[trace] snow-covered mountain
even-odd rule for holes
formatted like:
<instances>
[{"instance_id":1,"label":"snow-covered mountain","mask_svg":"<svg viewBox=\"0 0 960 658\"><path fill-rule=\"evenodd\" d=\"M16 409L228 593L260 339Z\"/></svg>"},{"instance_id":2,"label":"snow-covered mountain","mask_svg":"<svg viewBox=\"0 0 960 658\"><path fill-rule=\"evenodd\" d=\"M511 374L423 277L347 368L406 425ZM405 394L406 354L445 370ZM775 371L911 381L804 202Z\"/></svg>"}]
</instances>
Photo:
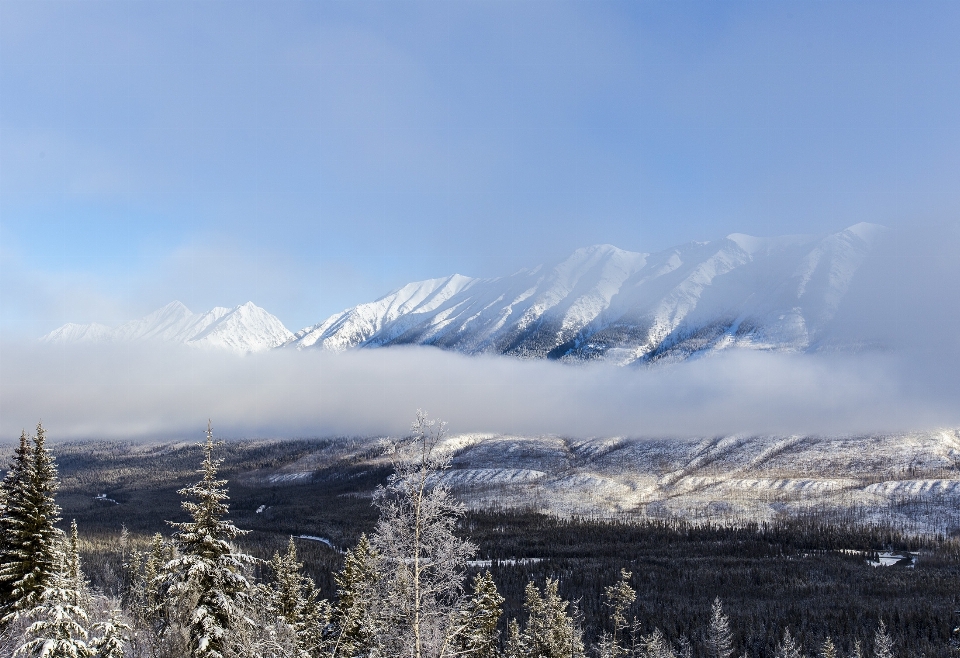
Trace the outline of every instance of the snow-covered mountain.
<instances>
[{"instance_id":1,"label":"snow-covered mountain","mask_svg":"<svg viewBox=\"0 0 960 658\"><path fill-rule=\"evenodd\" d=\"M572 360L602 359L622 364L640 361L676 360L729 347L802 351L818 349L824 328L838 310L854 276L883 227L862 222L833 235L760 238L734 233L721 240L691 243L653 254L628 252L606 244L579 249L560 263L521 271L508 277L480 279L457 275L408 284L375 301L356 306L296 333L286 344L299 349L316 348L340 351L352 348L410 344L431 345L468 354L495 353L520 357Z\"/></svg>"},{"instance_id":2,"label":"snow-covered mountain","mask_svg":"<svg viewBox=\"0 0 960 658\"><path fill-rule=\"evenodd\" d=\"M219 306L205 313L193 313L177 300L142 318L126 323L115 329L99 324L66 324L41 338L44 342L89 342L157 340L232 350L241 353L261 351L276 347L291 339L293 335L276 317L251 302L230 309Z\"/></svg>"},{"instance_id":3,"label":"snow-covered mountain","mask_svg":"<svg viewBox=\"0 0 960 658\"><path fill-rule=\"evenodd\" d=\"M179 301L115 329L99 324L66 324L41 339L50 342L135 341L153 339L229 349L240 353L264 350L280 346L341 351L356 348L412 344L435 346L468 354L493 354L572 361L600 359L618 363L676 361L731 347L809 352L825 347L826 329L842 304L853 278L883 227L861 223L827 236L790 236L760 238L734 233L721 240L691 243L653 254L628 252L607 244L583 248L558 263L522 270L508 277L481 279L458 275L407 284L375 301L358 305L292 335L275 316L249 302L233 309L219 307L205 313L192 313Z\"/></svg>"}]
</instances>

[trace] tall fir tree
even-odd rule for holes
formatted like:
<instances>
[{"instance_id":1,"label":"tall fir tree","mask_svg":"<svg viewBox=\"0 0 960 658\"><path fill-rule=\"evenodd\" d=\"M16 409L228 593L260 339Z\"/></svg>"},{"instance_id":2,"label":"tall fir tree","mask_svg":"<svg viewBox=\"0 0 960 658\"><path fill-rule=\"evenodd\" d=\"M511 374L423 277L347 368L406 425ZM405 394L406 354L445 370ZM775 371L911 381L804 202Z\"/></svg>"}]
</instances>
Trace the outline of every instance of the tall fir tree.
<instances>
[{"instance_id":1,"label":"tall fir tree","mask_svg":"<svg viewBox=\"0 0 960 658\"><path fill-rule=\"evenodd\" d=\"M644 638L644 646L645 654L644 658L676 658L676 655L669 643L660 629L656 628L653 633Z\"/></svg>"},{"instance_id":2,"label":"tall fir tree","mask_svg":"<svg viewBox=\"0 0 960 658\"><path fill-rule=\"evenodd\" d=\"M499 639L498 624L502 614L502 605L505 599L498 591L491 573L487 571L475 575L473 582L473 591L468 603L459 616L452 641L452 655L473 658L497 658Z\"/></svg>"},{"instance_id":3,"label":"tall fir tree","mask_svg":"<svg viewBox=\"0 0 960 658\"><path fill-rule=\"evenodd\" d=\"M504 658L527 658L530 654L526 636L522 631L518 622L516 619L510 619L507 626L507 635L505 643Z\"/></svg>"},{"instance_id":4,"label":"tall fir tree","mask_svg":"<svg viewBox=\"0 0 960 658\"><path fill-rule=\"evenodd\" d=\"M14 656L45 658L89 658L93 653L87 642L88 634L86 627L88 616L84 604L85 594L76 585L84 580L82 575L75 576L72 572L74 562L79 569L79 560L74 561L69 543L61 542L61 546L55 547L54 554L56 568L48 577L34 607L24 613L32 622L26 631L26 641L15 651Z\"/></svg>"},{"instance_id":5,"label":"tall fir tree","mask_svg":"<svg viewBox=\"0 0 960 658\"><path fill-rule=\"evenodd\" d=\"M832 638L828 636L824 641L819 652L819 658L838 658L837 650L833 642Z\"/></svg>"},{"instance_id":6,"label":"tall fir tree","mask_svg":"<svg viewBox=\"0 0 960 658\"><path fill-rule=\"evenodd\" d=\"M614 585L607 586L604 591L604 604L610 611L610 618L614 629L608 642L610 658L618 658L626 654L627 650L624 641L624 635L628 626L626 611L636 598L636 592L628 583L633 574L621 568L621 577L619 582Z\"/></svg>"},{"instance_id":7,"label":"tall fir tree","mask_svg":"<svg viewBox=\"0 0 960 658\"><path fill-rule=\"evenodd\" d=\"M216 478L221 461L212 455L217 444L213 440L212 427L208 424L205 443L201 444L204 456L200 471L202 478L196 485L179 490L179 494L194 499L182 501L182 508L192 517L192 521L170 524L177 529L173 538L180 555L165 563L161 577L168 586L167 592L180 615L180 621L188 638L188 650L191 658L225 658L235 653L230 641L237 635L234 631L247 622L244 613L251 586L244 571L255 562L254 558L236 550L230 542L245 533L225 518L228 511L226 481Z\"/></svg>"},{"instance_id":8,"label":"tall fir tree","mask_svg":"<svg viewBox=\"0 0 960 658\"><path fill-rule=\"evenodd\" d=\"M351 658L368 656L373 651L378 631L378 620L374 610L377 604L376 591L380 576L379 567L380 558L364 533L355 547L346 552L343 569L335 575L338 591L338 600L333 612L333 630L330 645L331 658Z\"/></svg>"},{"instance_id":9,"label":"tall fir tree","mask_svg":"<svg viewBox=\"0 0 960 658\"><path fill-rule=\"evenodd\" d=\"M329 603L320 599L319 592L312 579L302 573L303 565L299 562L293 537L289 537L287 552L283 555L275 553L269 564L274 575L273 582L263 588L269 612L278 619L282 619L292 630L296 639L296 649L303 656L317 655L323 646L326 627L330 617Z\"/></svg>"},{"instance_id":10,"label":"tall fir tree","mask_svg":"<svg viewBox=\"0 0 960 658\"><path fill-rule=\"evenodd\" d=\"M720 598L716 597L711 609L711 620L707 635L707 657L712 658L730 658L733 654L733 640L728 617L724 614Z\"/></svg>"},{"instance_id":11,"label":"tall fir tree","mask_svg":"<svg viewBox=\"0 0 960 658\"><path fill-rule=\"evenodd\" d=\"M789 629L785 629L783 638L776 650L775 658L804 658L800 648L795 640L790 633Z\"/></svg>"},{"instance_id":12,"label":"tall fir tree","mask_svg":"<svg viewBox=\"0 0 960 658\"><path fill-rule=\"evenodd\" d=\"M76 520L71 520L71 527L70 534L67 545L66 558L66 574L73 587L80 597L80 604L87 608L89 603L90 595L89 585L83 573L81 564L79 535Z\"/></svg>"},{"instance_id":13,"label":"tall fir tree","mask_svg":"<svg viewBox=\"0 0 960 658\"><path fill-rule=\"evenodd\" d=\"M850 658L865 658L865 653L863 649L861 640L859 639L855 641L853 649L850 655Z\"/></svg>"},{"instance_id":14,"label":"tall fir tree","mask_svg":"<svg viewBox=\"0 0 960 658\"><path fill-rule=\"evenodd\" d=\"M582 633L570 604L559 596L557 580L547 578L542 594L532 581L526 586L524 607L528 613L528 619L522 635L526 658L585 658Z\"/></svg>"},{"instance_id":15,"label":"tall fir tree","mask_svg":"<svg viewBox=\"0 0 960 658\"><path fill-rule=\"evenodd\" d=\"M21 433L20 440L0 487L2 506L0 517L0 618L16 603L13 597L13 584L22 578L23 572L22 556L19 549L23 541L23 536L28 520L26 504L28 487L33 463L32 450L26 431Z\"/></svg>"},{"instance_id":16,"label":"tall fir tree","mask_svg":"<svg viewBox=\"0 0 960 658\"><path fill-rule=\"evenodd\" d=\"M894 642L887 630L883 621L881 620L874 636L874 654L875 658L894 658L895 654Z\"/></svg>"},{"instance_id":17,"label":"tall fir tree","mask_svg":"<svg viewBox=\"0 0 960 658\"><path fill-rule=\"evenodd\" d=\"M8 537L9 547L0 566L0 580L9 587L2 620L8 621L37 605L44 590L60 567L62 532L55 526L60 520L60 509L54 500L59 484L55 461L45 445L45 431L40 423L30 449L22 486L7 495L7 519L11 526ZM19 457L23 447L23 441L15 459Z\"/></svg>"}]
</instances>

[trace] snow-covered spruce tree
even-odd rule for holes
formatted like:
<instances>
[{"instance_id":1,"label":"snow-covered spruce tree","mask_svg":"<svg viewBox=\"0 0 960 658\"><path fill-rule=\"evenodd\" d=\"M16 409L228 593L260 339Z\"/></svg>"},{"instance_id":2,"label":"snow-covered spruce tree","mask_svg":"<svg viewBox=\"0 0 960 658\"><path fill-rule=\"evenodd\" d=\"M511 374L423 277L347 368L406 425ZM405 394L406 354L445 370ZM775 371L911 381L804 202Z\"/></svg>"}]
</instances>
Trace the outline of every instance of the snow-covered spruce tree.
<instances>
[{"instance_id":1,"label":"snow-covered spruce tree","mask_svg":"<svg viewBox=\"0 0 960 658\"><path fill-rule=\"evenodd\" d=\"M569 603L560 597L558 591L558 581L548 578L542 594L532 581L526 586L524 607L528 613L527 622L523 630L520 645L525 649L524 658L581 658L585 656L581 630Z\"/></svg>"},{"instance_id":2,"label":"snow-covered spruce tree","mask_svg":"<svg viewBox=\"0 0 960 658\"><path fill-rule=\"evenodd\" d=\"M37 433L27 454L23 453L23 441L14 460L24 459L24 465L15 465L22 469L16 489L9 490L7 498L7 537L8 547L0 567L0 580L8 587L7 600L3 609L3 621L8 622L23 612L35 607L49 582L60 566L62 533L55 525L60 519L60 509L54 500L59 483L55 463L52 456L45 446L45 432L41 424L37 425Z\"/></svg>"},{"instance_id":3,"label":"snow-covered spruce tree","mask_svg":"<svg viewBox=\"0 0 960 658\"><path fill-rule=\"evenodd\" d=\"M79 598L77 603L86 609L89 608L90 596L89 584L84 576L81 565L79 537L76 520L71 520L71 529L66 548L66 575L75 591L78 592Z\"/></svg>"},{"instance_id":4,"label":"snow-covered spruce tree","mask_svg":"<svg viewBox=\"0 0 960 658\"><path fill-rule=\"evenodd\" d=\"M837 650L833 642L831 637L828 636L821 646L818 656L820 658L838 658Z\"/></svg>"},{"instance_id":5,"label":"snow-covered spruce tree","mask_svg":"<svg viewBox=\"0 0 960 658\"><path fill-rule=\"evenodd\" d=\"M302 573L303 566L298 560L296 548L293 537L289 538L287 552L283 555L275 553L269 564L274 575L272 583L258 587L266 604L266 610L271 616L287 625L293 634L296 650L303 656L318 655L322 647L324 632L330 620L330 608L327 602L320 599L319 592L311 578Z\"/></svg>"},{"instance_id":6,"label":"snow-covered spruce tree","mask_svg":"<svg viewBox=\"0 0 960 658\"><path fill-rule=\"evenodd\" d=\"M13 595L13 583L22 578L22 567L19 548L23 531L27 524L26 499L30 473L33 465L32 449L25 431L21 435L19 443L4 479L0 485L0 499L2 503L0 510L0 618L15 602Z\"/></svg>"},{"instance_id":7,"label":"snow-covered spruce tree","mask_svg":"<svg viewBox=\"0 0 960 658\"><path fill-rule=\"evenodd\" d=\"M505 644L504 658L526 658L529 654L529 648L527 645L527 640L516 619L512 619L508 622L507 631L507 636Z\"/></svg>"},{"instance_id":8,"label":"snow-covered spruce tree","mask_svg":"<svg viewBox=\"0 0 960 658\"><path fill-rule=\"evenodd\" d=\"M338 587L338 600L333 612L333 628L330 640L330 654L332 658L349 658L369 656L374 647L378 629L378 617L375 612L377 601L377 586L379 579L379 556L364 533L360 538L356 546L346 552L343 569L334 576Z\"/></svg>"},{"instance_id":9,"label":"snow-covered spruce tree","mask_svg":"<svg viewBox=\"0 0 960 658\"><path fill-rule=\"evenodd\" d=\"M865 658L865 654L863 650L862 644L860 640L856 640L854 644L854 648L850 655L850 658Z\"/></svg>"},{"instance_id":10,"label":"snow-covered spruce tree","mask_svg":"<svg viewBox=\"0 0 960 658\"><path fill-rule=\"evenodd\" d=\"M728 618L724 613L720 598L716 597L711 609L711 618L706 640L707 657L712 658L730 658L733 654L733 640Z\"/></svg>"},{"instance_id":11,"label":"snow-covered spruce tree","mask_svg":"<svg viewBox=\"0 0 960 658\"><path fill-rule=\"evenodd\" d=\"M135 629L131 635L135 656L141 646L153 656L157 655L163 642L163 636L168 626L169 612L165 599L165 591L168 584L163 577L163 567L170 559L168 547L160 533L155 533L147 551L131 551L129 555L126 580L129 584L123 598L123 609L128 612Z\"/></svg>"},{"instance_id":12,"label":"snow-covered spruce tree","mask_svg":"<svg viewBox=\"0 0 960 658\"><path fill-rule=\"evenodd\" d=\"M455 500L438 475L449 466L449 456L440 447L445 431L445 423L430 420L419 410L410 438L395 445L393 456L394 473L386 485L378 488L373 498L381 515L370 542L380 555L381 575L378 585L379 649L383 654L400 658L439 658L452 655L452 641L456 631L455 621L464 603L463 586L467 558L475 552L475 545L455 535L457 523L464 511L463 505Z\"/></svg>"},{"instance_id":13,"label":"snow-covered spruce tree","mask_svg":"<svg viewBox=\"0 0 960 658\"><path fill-rule=\"evenodd\" d=\"M604 604L609 610L613 631L607 643L609 656L615 658L626 655L627 651L624 639L625 633L629 625L626 615L626 611L636 598L636 591L628 584L632 574L625 569L621 569L619 582L614 585L607 586L604 591Z\"/></svg>"},{"instance_id":14,"label":"snow-covered spruce tree","mask_svg":"<svg viewBox=\"0 0 960 658\"><path fill-rule=\"evenodd\" d=\"M176 530L173 538L179 555L165 564L159 579L164 585L186 635L190 658L226 658L242 651L232 643L240 635L236 632L247 622L244 610L251 587L244 570L256 561L253 557L237 551L229 542L244 533L224 517L228 513L226 481L217 479L218 468L222 461L213 457L215 445L209 423L205 441L202 445L204 457L200 471L202 477L200 482L177 492L194 500L182 501L182 508L191 515L193 521L171 524Z\"/></svg>"},{"instance_id":15,"label":"snow-covered spruce tree","mask_svg":"<svg viewBox=\"0 0 960 658\"><path fill-rule=\"evenodd\" d=\"M894 658L895 654L893 639L889 634L883 621L881 620L878 628L875 633L874 640L874 658Z\"/></svg>"},{"instance_id":16,"label":"snow-covered spruce tree","mask_svg":"<svg viewBox=\"0 0 960 658\"><path fill-rule=\"evenodd\" d=\"M451 655L464 656L471 658L498 658L499 633L497 628L502 612L502 605L505 599L498 591L492 575L489 571L476 574L473 581L472 594L466 606L461 612L457 620Z\"/></svg>"},{"instance_id":17,"label":"snow-covered spruce tree","mask_svg":"<svg viewBox=\"0 0 960 658\"><path fill-rule=\"evenodd\" d=\"M653 633L645 638L644 654L643 658L676 658L676 655L672 648L660 629L655 629Z\"/></svg>"},{"instance_id":18,"label":"snow-covered spruce tree","mask_svg":"<svg viewBox=\"0 0 960 658\"><path fill-rule=\"evenodd\" d=\"M163 598L164 590L164 585L162 576L164 567L168 561L169 548L161 535L158 531L152 537L149 551L143 561L143 572L140 584L140 594L141 608L139 612L144 620L148 621L159 630L166 624L166 609Z\"/></svg>"},{"instance_id":19,"label":"snow-covered spruce tree","mask_svg":"<svg viewBox=\"0 0 960 658\"><path fill-rule=\"evenodd\" d=\"M86 641L88 636L86 625L88 617L84 605L85 593L77 589L77 583L83 580L82 576L74 577L71 573L70 547L61 545L54 548L56 568L46 579L46 583L35 606L24 614L32 621L27 630L25 642L14 652L14 656L46 658L87 658L93 654Z\"/></svg>"},{"instance_id":20,"label":"snow-covered spruce tree","mask_svg":"<svg viewBox=\"0 0 960 658\"><path fill-rule=\"evenodd\" d=\"M93 629L97 636L91 642L92 655L96 658L124 658L132 629L122 618L121 609L112 609L108 619L94 624Z\"/></svg>"},{"instance_id":21,"label":"snow-covered spruce tree","mask_svg":"<svg viewBox=\"0 0 960 658\"><path fill-rule=\"evenodd\" d=\"M775 654L775 658L802 658L802 654L800 649L796 642L789 632L789 629L785 629L783 639L778 646Z\"/></svg>"}]
</instances>

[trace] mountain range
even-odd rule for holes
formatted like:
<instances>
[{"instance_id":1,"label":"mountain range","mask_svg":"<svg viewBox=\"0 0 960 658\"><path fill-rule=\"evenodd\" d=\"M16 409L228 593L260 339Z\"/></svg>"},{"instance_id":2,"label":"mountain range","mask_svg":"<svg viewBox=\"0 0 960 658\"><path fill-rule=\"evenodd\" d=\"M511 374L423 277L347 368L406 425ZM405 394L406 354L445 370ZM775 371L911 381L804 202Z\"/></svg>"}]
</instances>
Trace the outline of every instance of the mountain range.
<instances>
[{"instance_id":1,"label":"mountain range","mask_svg":"<svg viewBox=\"0 0 960 658\"><path fill-rule=\"evenodd\" d=\"M625 251L610 245L586 246L560 262L525 269L503 278L473 278L457 274L408 284L372 302L360 304L293 334L275 317L251 303L195 315L178 302L115 329L99 325L64 325L41 339L54 342L157 339L250 352L274 348L343 350L401 345L428 345L468 354L492 354L567 361L604 360L619 364L682 360L723 349L740 348L788 351L815 351L824 347L824 330L840 308L853 278L884 228L862 222L832 235L759 238L737 233L710 242L694 242L651 254Z\"/></svg>"}]
</instances>

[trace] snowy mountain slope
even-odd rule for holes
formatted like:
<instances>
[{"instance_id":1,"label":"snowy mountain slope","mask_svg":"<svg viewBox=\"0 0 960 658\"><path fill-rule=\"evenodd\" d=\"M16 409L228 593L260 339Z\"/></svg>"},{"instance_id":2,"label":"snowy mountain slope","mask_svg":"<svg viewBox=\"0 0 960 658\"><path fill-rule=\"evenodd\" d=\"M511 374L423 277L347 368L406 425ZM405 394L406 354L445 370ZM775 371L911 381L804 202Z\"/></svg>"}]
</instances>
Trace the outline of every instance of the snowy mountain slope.
<instances>
[{"instance_id":1,"label":"snowy mountain slope","mask_svg":"<svg viewBox=\"0 0 960 658\"><path fill-rule=\"evenodd\" d=\"M721 240L687 244L655 254L632 253L606 244L580 249L562 262L494 279L475 279L459 275L409 284L376 301L356 306L295 334L287 345L301 349L313 347L339 351L351 348L411 344L431 345L470 354L493 353L529 358L553 358L567 360L603 359L623 364L639 361L676 360L731 346L798 351L814 349L821 332L839 308L852 279L883 227L861 223L833 235L759 238L735 233Z\"/></svg>"},{"instance_id":2,"label":"snowy mountain slope","mask_svg":"<svg viewBox=\"0 0 960 658\"><path fill-rule=\"evenodd\" d=\"M250 302L231 309L217 307L205 313L193 313L177 300L142 318L126 323L115 329L99 324L82 325L67 324L42 337L42 341L56 343L122 341L129 342L155 340L231 350L240 353L261 351L275 347L289 340L293 335L277 318Z\"/></svg>"},{"instance_id":3,"label":"snowy mountain slope","mask_svg":"<svg viewBox=\"0 0 960 658\"><path fill-rule=\"evenodd\" d=\"M960 428L901 433L840 436L770 436L738 435L709 437L632 439L627 437L580 439L486 433L459 434L446 437L440 448L451 456L451 468L440 476L470 508L478 509L522 508L563 516L615 516L619 518L682 518L728 524L770 520L809 513L848 519L853 513L860 522L888 522L915 532L952 534L960 525ZM249 474L251 484L304 481L331 464L348 462L370 469L390 463L389 439L372 438L333 442L286 465Z\"/></svg>"}]
</instances>

